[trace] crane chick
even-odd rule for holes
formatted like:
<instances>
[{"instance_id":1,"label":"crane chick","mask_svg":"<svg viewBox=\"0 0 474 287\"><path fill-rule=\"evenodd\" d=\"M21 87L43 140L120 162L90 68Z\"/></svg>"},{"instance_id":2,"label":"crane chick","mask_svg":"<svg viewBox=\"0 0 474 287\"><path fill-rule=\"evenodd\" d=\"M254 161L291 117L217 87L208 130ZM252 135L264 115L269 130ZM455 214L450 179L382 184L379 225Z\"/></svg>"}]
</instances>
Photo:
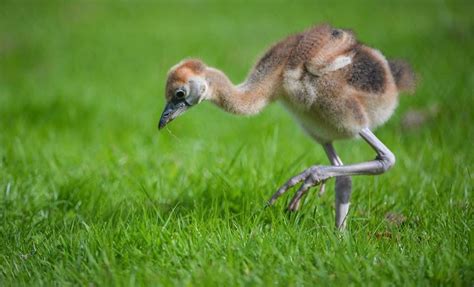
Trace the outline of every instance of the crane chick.
<instances>
[{"instance_id":1,"label":"crane chick","mask_svg":"<svg viewBox=\"0 0 474 287\"><path fill-rule=\"evenodd\" d=\"M327 24L322 24L286 38L272 46L258 61L249 74L246 80L238 85L234 85L224 73L217 69L208 66L198 59L186 59L169 70L165 95L167 103L159 122L160 129L192 107L203 101L210 101L227 112L242 115L256 114L273 101L280 101L294 116L302 128L317 142L322 145L330 161L330 166L315 165L290 178L269 200L267 204L272 205L278 197L297 184L301 183L287 209L291 211L298 210L302 198L312 186L323 185L328 179L336 177L335 192L336 228L344 229L348 212L352 186L351 175L374 175L384 173L395 164L395 156L371 131L385 122L392 116L398 102L398 94L402 91L413 92L415 88L415 76L409 64L402 60L388 60L377 50L358 42L352 31L334 28ZM352 138L360 135L378 154L374 160L344 166L333 146L333 141Z\"/></svg>"}]
</instances>

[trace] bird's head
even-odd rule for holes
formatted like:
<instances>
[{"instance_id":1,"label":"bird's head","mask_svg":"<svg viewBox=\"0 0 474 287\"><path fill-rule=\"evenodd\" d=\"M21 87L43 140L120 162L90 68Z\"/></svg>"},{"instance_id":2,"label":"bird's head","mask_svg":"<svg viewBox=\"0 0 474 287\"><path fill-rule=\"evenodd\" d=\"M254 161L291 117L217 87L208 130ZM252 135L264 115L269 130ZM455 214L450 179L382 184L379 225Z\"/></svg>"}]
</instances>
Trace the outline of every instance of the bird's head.
<instances>
[{"instance_id":1,"label":"bird's head","mask_svg":"<svg viewBox=\"0 0 474 287\"><path fill-rule=\"evenodd\" d=\"M158 127L160 129L189 109L189 108L198 104L208 96L209 91L209 87L204 74L206 66L202 61L193 59L188 60L184 60L170 69L166 85L165 95L166 105L160 119Z\"/></svg>"}]
</instances>

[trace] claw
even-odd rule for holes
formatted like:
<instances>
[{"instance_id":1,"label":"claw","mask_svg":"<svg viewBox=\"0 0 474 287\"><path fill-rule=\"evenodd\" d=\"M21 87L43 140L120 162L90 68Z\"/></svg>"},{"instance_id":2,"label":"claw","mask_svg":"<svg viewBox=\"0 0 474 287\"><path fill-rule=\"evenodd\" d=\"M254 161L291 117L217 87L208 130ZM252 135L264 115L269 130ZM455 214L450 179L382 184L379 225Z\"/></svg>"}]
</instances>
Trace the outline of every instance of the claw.
<instances>
[{"instance_id":1,"label":"claw","mask_svg":"<svg viewBox=\"0 0 474 287\"><path fill-rule=\"evenodd\" d=\"M303 196L307 193L310 188L315 186L321 183L321 188L319 194L324 193L325 187L325 182L328 178L321 173L320 166L314 166L307 169L301 173L293 177L289 180L282 186L273 195L267 203L267 207L273 205L276 200L283 194L291 188L297 184L303 181L304 182L300 187L295 194L288 207L288 211L297 211L300 206L300 202Z\"/></svg>"},{"instance_id":2,"label":"claw","mask_svg":"<svg viewBox=\"0 0 474 287\"><path fill-rule=\"evenodd\" d=\"M278 198L292 187L304 180L306 177L306 171L303 171L303 172L291 178L273 194L271 198L268 200L267 205L270 206L274 204L274 203Z\"/></svg>"},{"instance_id":3,"label":"claw","mask_svg":"<svg viewBox=\"0 0 474 287\"><path fill-rule=\"evenodd\" d=\"M301 200L304 194L306 194L311 187L317 185L315 184L319 184L317 182L313 182L309 177L305 182L298 190L295 194L293 198L288 207L289 210L292 211L297 211L299 208Z\"/></svg>"}]
</instances>

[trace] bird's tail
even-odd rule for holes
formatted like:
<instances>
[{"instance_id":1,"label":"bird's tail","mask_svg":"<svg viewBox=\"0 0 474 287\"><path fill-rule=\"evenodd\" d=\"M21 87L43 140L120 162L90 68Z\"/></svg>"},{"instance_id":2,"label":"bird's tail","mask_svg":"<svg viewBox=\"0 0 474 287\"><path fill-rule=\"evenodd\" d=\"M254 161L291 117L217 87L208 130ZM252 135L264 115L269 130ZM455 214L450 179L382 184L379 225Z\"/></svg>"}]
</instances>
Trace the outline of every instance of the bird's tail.
<instances>
[{"instance_id":1,"label":"bird's tail","mask_svg":"<svg viewBox=\"0 0 474 287\"><path fill-rule=\"evenodd\" d=\"M402 91L412 93L415 91L416 85L416 76L414 72L409 63L403 60L397 60L389 60L389 66L397 87L399 91Z\"/></svg>"}]
</instances>

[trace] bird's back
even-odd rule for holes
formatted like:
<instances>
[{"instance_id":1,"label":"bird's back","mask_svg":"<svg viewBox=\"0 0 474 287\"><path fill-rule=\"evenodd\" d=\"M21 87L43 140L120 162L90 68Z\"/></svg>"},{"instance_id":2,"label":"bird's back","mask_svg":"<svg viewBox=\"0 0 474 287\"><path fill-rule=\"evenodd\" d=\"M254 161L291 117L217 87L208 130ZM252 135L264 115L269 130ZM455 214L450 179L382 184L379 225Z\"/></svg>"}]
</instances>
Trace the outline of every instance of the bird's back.
<instances>
[{"instance_id":1,"label":"bird's back","mask_svg":"<svg viewBox=\"0 0 474 287\"><path fill-rule=\"evenodd\" d=\"M375 128L388 120L397 106L399 90L411 88L414 82L414 78L410 68L403 62L390 62L377 50L366 46L358 42L351 31L335 29L328 25L320 25L295 36L297 40L289 54L282 76L284 94L282 98L284 104L297 118L304 128L314 137L322 142L329 142L335 139L353 137L364 127Z\"/></svg>"}]
</instances>

